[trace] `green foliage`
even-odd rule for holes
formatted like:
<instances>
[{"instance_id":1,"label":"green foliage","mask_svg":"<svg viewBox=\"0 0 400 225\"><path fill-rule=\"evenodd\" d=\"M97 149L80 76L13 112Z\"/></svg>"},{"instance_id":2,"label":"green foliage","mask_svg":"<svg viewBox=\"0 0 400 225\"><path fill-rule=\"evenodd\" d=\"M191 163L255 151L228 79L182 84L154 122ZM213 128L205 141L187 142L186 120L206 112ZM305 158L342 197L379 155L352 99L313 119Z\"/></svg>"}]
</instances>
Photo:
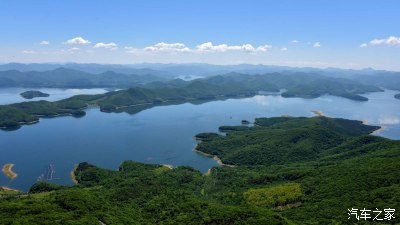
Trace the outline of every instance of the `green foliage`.
<instances>
[{"instance_id":1,"label":"green foliage","mask_svg":"<svg viewBox=\"0 0 400 225\"><path fill-rule=\"evenodd\" d=\"M226 126L220 127L220 131L230 132L227 135L212 139L211 142L202 142L197 146L197 150L220 157L223 162L228 164L243 165L265 165L278 164L282 163L307 161L321 157L323 152L344 142L350 137L355 135L368 134L379 127L363 125L361 122L349 120L322 117L306 118L276 117L274 118L257 118L255 127L239 126Z\"/></svg>"},{"instance_id":2,"label":"green foliage","mask_svg":"<svg viewBox=\"0 0 400 225\"><path fill-rule=\"evenodd\" d=\"M16 108L11 106L0 106L0 128L19 128L21 123L29 123L33 122L38 121L38 118L34 116L27 114Z\"/></svg>"},{"instance_id":3,"label":"green foliage","mask_svg":"<svg viewBox=\"0 0 400 225\"><path fill-rule=\"evenodd\" d=\"M354 121L321 117L307 118L264 118L256 119L257 125L249 129L230 132L226 137L212 133L205 133L197 135L204 139L199 145L201 151L218 154L224 162L229 161L237 163L235 167L214 167L205 175L189 167L178 167L171 169L161 165L144 164L131 161L124 161L117 171L102 169L87 163L81 163L76 167L74 174L78 184L72 187L63 187L47 183L38 183L32 186L30 194L16 193L0 193L0 224L97 224L101 222L107 224L332 224L348 224L347 208L364 208L369 209L400 208L400 178L398 170L400 166L400 142L368 135L373 130L378 128ZM389 222L400 223L400 217Z\"/></svg>"},{"instance_id":4,"label":"green foliage","mask_svg":"<svg viewBox=\"0 0 400 225\"><path fill-rule=\"evenodd\" d=\"M38 97L47 97L51 96L49 94L38 91L27 91L20 93L21 96L26 99L32 99Z\"/></svg>"},{"instance_id":5,"label":"green foliage","mask_svg":"<svg viewBox=\"0 0 400 225\"><path fill-rule=\"evenodd\" d=\"M220 132L229 133L227 132L240 131L245 131L250 129L249 127L245 126L220 126L219 129Z\"/></svg>"},{"instance_id":6,"label":"green foliage","mask_svg":"<svg viewBox=\"0 0 400 225\"><path fill-rule=\"evenodd\" d=\"M195 137L197 140L204 141L210 141L215 138L220 136L219 134L208 132L204 133L202 133L195 135Z\"/></svg>"},{"instance_id":7,"label":"green foliage","mask_svg":"<svg viewBox=\"0 0 400 225\"><path fill-rule=\"evenodd\" d=\"M47 192L61 189L64 187L62 186L54 183L44 182L38 182L31 186L31 187L29 191L30 193L34 193Z\"/></svg>"},{"instance_id":8,"label":"green foliage","mask_svg":"<svg viewBox=\"0 0 400 225\"><path fill-rule=\"evenodd\" d=\"M268 206L282 206L300 201L303 194L301 190L301 185L297 183L284 183L286 184L281 184L270 187L250 189L248 191L244 192L244 196L247 202L252 205L267 207Z\"/></svg>"},{"instance_id":9,"label":"green foliage","mask_svg":"<svg viewBox=\"0 0 400 225\"><path fill-rule=\"evenodd\" d=\"M250 124L250 121L246 120L241 120L241 124L243 125L247 125Z\"/></svg>"},{"instance_id":10,"label":"green foliage","mask_svg":"<svg viewBox=\"0 0 400 225\"><path fill-rule=\"evenodd\" d=\"M294 97L311 98L315 98L325 94L328 94L342 97L358 101L366 101L369 99L358 94L364 94L362 93L380 91L382 90L374 86L366 85L360 85L360 83L340 78L322 77L318 77L304 76L303 82L296 81L298 83L286 89L288 90L281 95L284 97Z\"/></svg>"}]
</instances>

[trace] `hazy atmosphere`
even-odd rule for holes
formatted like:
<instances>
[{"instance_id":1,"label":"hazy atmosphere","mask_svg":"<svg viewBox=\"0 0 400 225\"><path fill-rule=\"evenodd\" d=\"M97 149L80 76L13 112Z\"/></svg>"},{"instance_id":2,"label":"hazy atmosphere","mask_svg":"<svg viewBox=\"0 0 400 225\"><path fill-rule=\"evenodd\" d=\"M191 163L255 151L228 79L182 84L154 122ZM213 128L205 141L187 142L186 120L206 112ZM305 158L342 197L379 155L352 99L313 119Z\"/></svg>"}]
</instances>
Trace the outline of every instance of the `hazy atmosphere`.
<instances>
[{"instance_id":1,"label":"hazy atmosphere","mask_svg":"<svg viewBox=\"0 0 400 225\"><path fill-rule=\"evenodd\" d=\"M156 63L188 63L237 64L243 63L308 67L371 68L400 71L400 34L396 26L400 18L398 11L400 3L394 0L382 1L371 0L361 1L286 1L194 1L189 4L185 1L75 1L5 1L0 2L0 24L3 34L0 38L0 63L21 62L25 63L60 62L130 64L147 62Z\"/></svg>"}]
</instances>

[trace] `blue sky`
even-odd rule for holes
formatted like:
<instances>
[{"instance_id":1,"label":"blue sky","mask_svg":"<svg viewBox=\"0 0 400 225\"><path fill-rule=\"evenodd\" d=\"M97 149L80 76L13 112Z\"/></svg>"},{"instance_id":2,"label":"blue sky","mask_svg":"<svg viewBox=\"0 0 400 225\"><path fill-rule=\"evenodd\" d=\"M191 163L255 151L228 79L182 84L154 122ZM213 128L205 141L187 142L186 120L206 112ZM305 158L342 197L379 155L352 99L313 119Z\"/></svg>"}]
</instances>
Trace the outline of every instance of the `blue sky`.
<instances>
[{"instance_id":1,"label":"blue sky","mask_svg":"<svg viewBox=\"0 0 400 225\"><path fill-rule=\"evenodd\" d=\"M201 1L153 0L139 1L63 0L35 1L1 0L0 5L0 62L72 62L119 63L123 64L147 62L176 63L202 62L217 64L232 64L243 63L300 66L356 68L372 67L381 69L400 70L400 12L400 1L392 0L337 0L331 1L321 0L237 1L209 0Z\"/></svg>"}]
</instances>

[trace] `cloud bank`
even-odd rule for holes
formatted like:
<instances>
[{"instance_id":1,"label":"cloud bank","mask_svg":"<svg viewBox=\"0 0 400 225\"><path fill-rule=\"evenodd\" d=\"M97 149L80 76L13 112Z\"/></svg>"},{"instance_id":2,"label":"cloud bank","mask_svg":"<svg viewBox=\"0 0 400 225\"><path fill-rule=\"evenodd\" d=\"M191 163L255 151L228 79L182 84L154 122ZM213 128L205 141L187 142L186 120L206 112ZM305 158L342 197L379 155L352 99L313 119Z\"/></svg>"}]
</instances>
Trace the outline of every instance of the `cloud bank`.
<instances>
[{"instance_id":1,"label":"cloud bank","mask_svg":"<svg viewBox=\"0 0 400 225\"><path fill-rule=\"evenodd\" d=\"M106 43L100 42L96 44L92 47L95 48L103 48L108 49L115 50L119 47L118 46L116 43L110 42L112 43Z\"/></svg>"},{"instance_id":2,"label":"cloud bank","mask_svg":"<svg viewBox=\"0 0 400 225\"><path fill-rule=\"evenodd\" d=\"M259 53L266 52L273 46L269 45L263 45L256 47L250 44L237 45L233 45L223 44L215 45L211 42L206 42L196 46L195 48L188 48L185 44L181 43L169 43L161 42L154 45L141 48L129 47L125 47L127 53L148 52L153 52L176 53L188 52L195 53L213 53L233 51L237 51L253 53Z\"/></svg>"},{"instance_id":3,"label":"cloud bank","mask_svg":"<svg viewBox=\"0 0 400 225\"><path fill-rule=\"evenodd\" d=\"M370 46L378 46L382 45L393 46L399 46L400 48L400 37L393 36L389 36L389 37L382 39L378 39L376 38L370 41L368 44L366 43L361 44L360 47L363 48Z\"/></svg>"},{"instance_id":4,"label":"cloud bank","mask_svg":"<svg viewBox=\"0 0 400 225\"><path fill-rule=\"evenodd\" d=\"M315 48L320 48L321 46L320 42L315 42L313 46Z\"/></svg>"},{"instance_id":5,"label":"cloud bank","mask_svg":"<svg viewBox=\"0 0 400 225\"><path fill-rule=\"evenodd\" d=\"M76 37L74 38L73 38L64 42L64 44L71 45L87 45L91 43L89 40L85 40L84 38L80 37Z\"/></svg>"}]
</instances>

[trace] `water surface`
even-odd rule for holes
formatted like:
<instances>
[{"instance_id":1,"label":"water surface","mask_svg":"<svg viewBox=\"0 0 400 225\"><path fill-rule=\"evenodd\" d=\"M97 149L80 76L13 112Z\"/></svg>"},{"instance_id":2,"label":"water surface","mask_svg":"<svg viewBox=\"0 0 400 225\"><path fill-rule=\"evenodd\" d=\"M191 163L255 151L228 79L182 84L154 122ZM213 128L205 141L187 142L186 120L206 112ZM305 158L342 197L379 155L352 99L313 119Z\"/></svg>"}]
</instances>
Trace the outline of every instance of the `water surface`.
<instances>
[{"instance_id":1,"label":"water surface","mask_svg":"<svg viewBox=\"0 0 400 225\"><path fill-rule=\"evenodd\" d=\"M49 88L0 88L0 105L23 102L28 101L38 101L40 100L55 101L71 97L75 95L86 94L101 94L107 92L107 90L103 88L81 89L71 89ZM31 99L26 99L19 95L23 92L31 90L40 91L51 95L48 97L39 97Z\"/></svg>"},{"instance_id":2,"label":"water surface","mask_svg":"<svg viewBox=\"0 0 400 225\"><path fill-rule=\"evenodd\" d=\"M371 100L364 102L359 102L335 96L323 96L317 99L283 98L278 95L264 96L260 95L250 98L215 101L196 105L189 103L175 105L154 107L132 115L125 113L101 113L98 108L90 108L86 110L87 115L82 118L65 117L41 119L39 124L25 126L15 131L0 131L0 165L7 163L15 163L14 171L19 174L15 180L11 181L4 175L0 175L0 184L24 190L28 190L41 174L45 173L47 167L52 163L56 171L53 181L62 184L72 184L70 177L70 172L75 164L86 161L104 168L116 169L123 160L133 160L146 163L153 163L191 166L204 172L213 166L217 166L216 162L210 158L201 155L192 150L197 142L192 138L196 134L202 132L217 132L220 125L239 125L242 119L252 121L257 117L268 117L285 115L298 116L314 116L311 110L319 110L328 116L362 120L373 125L380 125L386 128L377 135L400 140L400 101L392 96L396 93L392 91L386 91L364 95Z\"/></svg>"}]
</instances>

